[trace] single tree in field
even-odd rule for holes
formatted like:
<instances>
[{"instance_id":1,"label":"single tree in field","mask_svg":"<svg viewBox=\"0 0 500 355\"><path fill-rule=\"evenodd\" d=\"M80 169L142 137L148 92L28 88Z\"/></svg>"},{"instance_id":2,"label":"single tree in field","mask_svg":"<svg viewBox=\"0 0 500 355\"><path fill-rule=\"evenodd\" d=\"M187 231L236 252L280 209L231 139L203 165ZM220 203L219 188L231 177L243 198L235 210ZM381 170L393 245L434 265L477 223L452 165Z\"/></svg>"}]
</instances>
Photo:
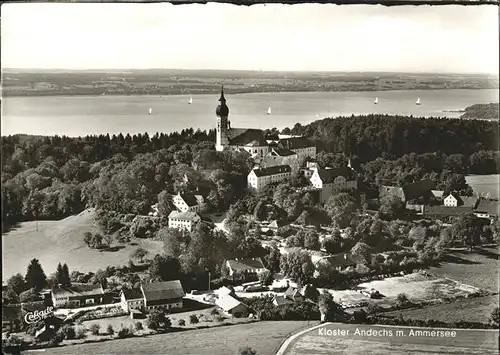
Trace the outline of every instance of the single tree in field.
<instances>
[{"instance_id":1,"label":"single tree in field","mask_svg":"<svg viewBox=\"0 0 500 355\"><path fill-rule=\"evenodd\" d=\"M46 275L43 270L38 259L33 258L27 268L26 278L25 276L26 283L29 288L34 288L35 291L38 292L44 288L47 284L47 279Z\"/></svg>"},{"instance_id":2,"label":"single tree in field","mask_svg":"<svg viewBox=\"0 0 500 355\"><path fill-rule=\"evenodd\" d=\"M62 271L61 284L63 287L67 287L71 286L71 281L69 269L66 263L62 266Z\"/></svg>"},{"instance_id":3,"label":"single tree in field","mask_svg":"<svg viewBox=\"0 0 500 355\"><path fill-rule=\"evenodd\" d=\"M131 258L136 259L138 259L140 263L142 263L144 258L150 253L146 250L142 248L138 248L131 254Z\"/></svg>"},{"instance_id":4,"label":"single tree in field","mask_svg":"<svg viewBox=\"0 0 500 355\"><path fill-rule=\"evenodd\" d=\"M61 264L62 263L58 263L54 277L56 285L58 286L62 284L63 272L63 268Z\"/></svg>"},{"instance_id":5,"label":"single tree in field","mask_svg":"<svg viewBox=\"0 0 500 355\"><path fill-rule=\"evenodd\" d=\"M91 247L92 243L92 233L88 232L85 232L84 237L84 243L89 247Z\"/></svg>"},{"instance_id":6,"label":"single tree in field","mask_svg":"<svg viewBox=\"0 0 500 355\"><path fill-rule=\"evenodd\" d=\"M500 311L499 307L495 307L492 312L490 318L491 322L498 326L500 323Z\"/></svg>"},{"instance_id":7,"label":"single tree in field","mask_svg":"<svg viewBox=\"0 0 500 355\"><path fill-rule=\"evenodd\" d=\"M454 240L460 241L471 249L480 244L481 240L481 236L483 232L482 228L483 224L481 219L477 217L473 214L469 214L460 217L457 221L453 223L452 230L452 235Z\"/></svg>"}]
</instances>

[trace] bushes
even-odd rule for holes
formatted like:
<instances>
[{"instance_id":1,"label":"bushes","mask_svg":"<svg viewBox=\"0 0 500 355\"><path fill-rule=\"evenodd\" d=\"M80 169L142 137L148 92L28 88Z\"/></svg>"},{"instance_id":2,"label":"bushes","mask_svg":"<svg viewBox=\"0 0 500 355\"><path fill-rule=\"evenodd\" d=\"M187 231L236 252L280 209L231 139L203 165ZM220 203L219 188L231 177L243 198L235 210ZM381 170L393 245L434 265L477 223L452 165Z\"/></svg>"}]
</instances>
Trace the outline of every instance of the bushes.
<instances>
[{"instance_id":1,"label":"bushes","mask_svg":"<svg viewBox=\"0 0 500 355\"><path fill-rule=\"evenodd\" d=\"M128 328L121 328L119 332L118 333L118 338L125 338L133 336L133 332Z\"/></svg>"},{"instance_id":2,"label":"bushes","mask_svg":"<svg viewBox=\"0 0 500 355\"><path fill-rule=\"evenodd\" d=\"M76 338L76 333L75 328L69 325L65 325L61 328L60 328L59 332L63 337L63 338L67 340L71 340Z\"/></svg>"},{"instance_id":3,"label":"bushes","mask_svg":"<svg viewBox=\"0 0 500 355\"><path fill-rule=\"evenodd\" d=\"M186 323L184 319L180 319L178 322L178 325L181 326L185 326Z\"/></svg>"},{"instance_id":4,"label":"bushes","mask_svg":"<svg viewBox=\"0 0 500 355\"><path fill-rule=\"evenodd\" d=\"M195 324L199 323L199 319L198 318L195 314L191 314L189 318L190 318L190 322L191 324Z\"/></svg>"},{"instance_id":5,"label":"bushes","mask_svg":"<svg viewBox=\"0 0 500 355\"><path fill-rule=\"evenodd\" d=\"M139 321L135 323L135 328L138 332L139 331L144 329L143 326L142 322Z\"/></svg>"},{"instance_id":6,"label":"bushes","mask_svg":"<svg viewBox=\"0 0 500 355\"><path fill-rule=\"evenodd\" d=\"M86 332L87 330L83 327L79 327L78 329L77 327L76 334L76 339L82 339L86 338Z\"/></svg>"},{"instance_id":7,"label":"bushes","mask_svg":"<svg viewBox=\"0 0 500 355\"><path fill-rule=\"evenodd\" d=\"M114 335L114 329L112 325L110 323L107 327L107 334L112 335L110 336Z\"/></svg>"},{"instance_id":8,"label":"bushes","mask_svg":"<svg viewBox=\"0 0 500 355\"><path fill-rule=\"evenodd\" d=\"M91 324L89 330L90 330L92 335L99 335L100 329L100 325L96 323L92 323L94 324Z\"/></svg>"},{"instance_id":9,"label":"bushes","mask_svg":"<svg viewBox=\"0 0 500 355\"><path fill-rule=\"evenodd\" d=\"M260 320L305 320L320 319L320 315L318 307L316 304L309 302L302 302L284 306L276 307L273 303L273 298L270 296L264 296L247 299L246 303L253 312L255 312Z\"/></svg>"},{"instance_id":10,"label":"bushes","mask_svg":"<svg viewBox=\"0 0 500 355\"><path fill-rule=\"evenodd\" d=\"M217 308L213 308L210 313L211 315L215 315L213 316L219 315L219 312Z\"/></svg>"},{"instance_id":11,"label":"bushes","mask_svg":"<svg viewBox=\"0 0 500 355\"><path fill-rule=\"evenodd\" d=\"M240 348L238 352L239 355L257 355L257 352L253 349L247 346Z\"/></svg>"}]
</instances>

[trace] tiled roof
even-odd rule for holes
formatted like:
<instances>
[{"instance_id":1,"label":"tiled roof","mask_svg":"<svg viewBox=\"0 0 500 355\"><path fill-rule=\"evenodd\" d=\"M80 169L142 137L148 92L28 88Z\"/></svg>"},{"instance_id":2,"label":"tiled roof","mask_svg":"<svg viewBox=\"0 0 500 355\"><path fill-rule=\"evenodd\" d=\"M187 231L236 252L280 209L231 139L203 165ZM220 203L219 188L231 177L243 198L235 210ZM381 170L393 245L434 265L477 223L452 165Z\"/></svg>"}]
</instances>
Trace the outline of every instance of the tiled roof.
<instances>
[{"instance_id":1,"label":"tiled roof","mask_svg":"<svg viewBox=\"0 0 500 355\"><path fill-rule=\"evenodd\" d=\"M255 169L253 171L257 177L269 176L284 173L290 173L292 168L288 165L277 165L269 167L265 168Z\"/></svg>"},{"instance_id":2,"label":"tiled roof","mask_svg":"<svg viewBox=\"0 0 500 355\"><path fill-rule=\"evenodd\" d=\"M428 179L424 179L410 184L408 184L402 187L406 200L410 200L420 198L418 197L423 197L431 193L431 190L435 188L435 181Z\"/></svg>"},{"instance_id":3,"label":"tiled roof","mask_svg":"<svg viewBox=\"0 0 500 355\"><path fill-rule=\"evenodd\" d=\"M345 253L342 253L326 257L318 260L317 262L329 262L331 265L344 267L353 266L360 263L363 263L363 258L357 255L354 255Z\"/></svg>"},{"instance_id":4,"label":"tiled roof","mask_svg":"<svg viewBox=\"0 0 500 355\"><path fill-rule=\"evenodd\" d=\"M460 199L463 206L466 206L474 208L477 204L479 199L478 198L477 196L459 196Z\"/></svg>"},{"instance_id":5,"label":"tiled roof","mask_svg":"<svg viewBox=\"0 0 500 355\"><path fill-rule=\"evenodd\" d=\"M447 196L446 197L446 198L450 196L451 195L453 197L460 203L462 202L461 199L461 198L456 192L452 192Z\"/></svg>"},{"instance_id":6,"label":"tiled roof","mask_svg":"<svg viewBox=\"0 0 500 355\"><path fill-rule=\"evenodd\" d=\"M283 157L295 155L298 154L289 149L286 148L274 147L270 153L271 155Z\"/></svg>"},{"instance_id":7,"label":"tiled roof","mask_svg":"<svg viewBox=\"0 0 500 355\"><path fill-rule=\"evenodd\" d=\"M265 138L262 130L258 129L243 129L233 128L229 130L230 141L230 145L236 145L243 146L251 143L254 146L269 146Z\"/></svg>"},{"instance_id":8,"label":"tiled roof","mask_svg":"<svg viewBox=\"0 0 500 355\"><path fill-rule=\"evenodd\" d=\"M473 211L472 207L468 206L465 206L451 207L439 205L440 206L425 206L424 209L424 214L428 215L445 216L457 216L463 214L472 213Z\"/></svg>"},{"instance_id":9,"label":"tiled roof","mask_svg":"<svg viewBox=\"0 0 500 355\"><path fill-rule=\"evenodd\" d=\"M305 137L294 137L290 138L280 139L278 145L283 148L292 149L300 149L304 148L313 147L314 145L310 140Z\"/></svg>"},{"instance_id":10,"label":"tiled roof","mask_svg":"<svg viewBox=\"0 0 500 355\"><path fill-rule=\"evenodd\" d=\"M499 214L500 209L500 205L498 200L492 200L480 199L479 202L478 206L476 207L475 212L480 213L487 213L494 216L498 216Z\"/></svg>"},{"instance_id":11,"label":"tiled roof","mask_svg":"<svg viewBox=\"0 0 500 355\"><path fill-rule=\"evenodd\" d=\"M196 218L196 216L198 216L196 212L183 212L173 211L169 214L168 218L171 219L176 219L190 221Z\"/></svg>"},{"instance_id":12,"label":"tiled roof","mask_svg":"<svg viewBox=\"0 0 500 355\"><path fill-rule=\"evenodd\" d=\"M261 269L265 268L260 258L248 258L246 259L232 260L228 260L228 263L230 267L233 271L243 271L248 270Z\"/></svg>"},{"instance_id":13,"label":"tiled roof","mask_svg":"<svg viewBox=\"0 0 500 355\"><path fill-rule=\"evenodd\" d=\"M215 304L227 312L235 308L240 305L244 304L240 301L229 295L225 295L218 299L216 299Z\"/></svg>"},{"instance_id":14,"label":"tiled roof","mask_svg":"<svg viewBox=\"0 0 500 355\"><path fill-rule=\"evenodd\" d=\"M214 291L221 297L227 295L233 294L234 292L235 291L225 286L224 286Z\"/></svg>"},{"instance_id":15,"label":"tiled roof","mask_svg":"<svg viewBox=\"0 0 500 355\"><path fill-rule=\"evenodd\" d=\"M285 221L281 220L273 220L268 226L268 228L272 228L276 229L278 228L286 225Z\"/></svg>"},{"instance_id":16,"label":"tiled roof","mask_svg":"<svg viewBox=\"0 0 500 355\"><path fill-rule=\"evenodd\" d=\"M274 300L276 304L276 306L281 306L285 305L292 304L295 302L283 296L279 295L276 296L275 296Z\"/></svg>"},{"instance_id":17,"label":"tiled roof","mask_svg":"<svg viewBox=\"0 0 500 355\"><path fill-rule=\"evenodd\" d=\"M328 183L332 183L337 177L342 176L346 178L347 180L351 180L355 179L355 177L354 173L350 168L346 167L339 167L341 168L323 169L318 169L317 171L320 177L322 182L328 184Z\"/></svg>"},{"instance_id":18,"label":"tiled roof","mask_svg":"<svg viewBox=\"0 0 500 355\"><path fill-rule=\"evenodd\" d=\"M431 190L431 194L432 193L434 197L439 198L443 198L444 192L443 190Z\"/></svg>"},{"instance_id":19,"label":"tiled roof","mask_svg":"<svg viewBox=\"0 0 500 355\"><path fill-rule=\"evenodd\" d=\"M87 296L100 295L105 294L101 285L77 284L73 284L69 287L65 288L53 288L51 292L55 295L63 297L76 297Z\"/></svg>"},{"instance_id":20,"label":"tiled roof","mask_svg":"<svg viewBox=\"0 0 500 355\"><path fill-rule=\"evenodd\" d=\"M141 285L145 297L148 302L151 301L167 300L170 299L181 298L185 296L185 293L179 280L175 280L171 281L149 283L145 283Z\"/></svg>"},{"instance_id":21,"label":"tiled roof","mask_svg":"<svg viewBox=\"0 0 500 355\"><path fill-rule=\"evenodd\" d=\"M142 299L144 297L142 293L141 289L129 289L126 288L122 289L123 292L126 300Z\"/></svg>"},{"instance_id":22,"label":"tiled roof","mask_svg":"<svg viewBox=\"0 0 500 355\"><path fill-rule=\"evenodd\" d=\"M197 199L195 195L191 193L183 193L185 194L181 194L180 196L189 207L195 206L199 204Z\"/></svg>"}]
</instances>

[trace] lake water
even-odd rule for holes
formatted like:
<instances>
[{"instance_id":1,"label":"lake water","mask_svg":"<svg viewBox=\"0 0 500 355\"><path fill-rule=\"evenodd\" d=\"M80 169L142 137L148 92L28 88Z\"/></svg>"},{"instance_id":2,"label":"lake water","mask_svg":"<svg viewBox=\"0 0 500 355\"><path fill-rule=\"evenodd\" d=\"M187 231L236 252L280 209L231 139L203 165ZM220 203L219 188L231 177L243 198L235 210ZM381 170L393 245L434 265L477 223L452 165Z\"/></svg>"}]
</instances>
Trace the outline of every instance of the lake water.
<instances>
[{"instance_id":1,"label":"lake water","mask_svg":"<svg viewBox=\"0 0 500 355\"><path fill-rule=\"evenodd\" d=\"M188 105L189 97L184 95L162 96L69 96L3 97L2 102L2 114L1 123L2 135L21 133L41 135L63 135L74 136L107 133L149 133L178 131L188 127L207 129L215 127L215 109L218 103L218 94L193 96L193 104ZM226 98L230 111L230 118L233 127L252 128L292 127L295 123L307 124L320 118L356 114L378 113L420 116L458 117L460 113L443 111L448 110L459 110L474 104L498 102L499 90L455 90L423 90L368 92L315 92L227 94ZM269 106L272 106L272 115L265 115ZM417 97L421 98L421 105L415 105ZM379 97L379 105L374 104L375 97ZM152 107L152 115L147 113Z\"/></svg>"}]
</instances>

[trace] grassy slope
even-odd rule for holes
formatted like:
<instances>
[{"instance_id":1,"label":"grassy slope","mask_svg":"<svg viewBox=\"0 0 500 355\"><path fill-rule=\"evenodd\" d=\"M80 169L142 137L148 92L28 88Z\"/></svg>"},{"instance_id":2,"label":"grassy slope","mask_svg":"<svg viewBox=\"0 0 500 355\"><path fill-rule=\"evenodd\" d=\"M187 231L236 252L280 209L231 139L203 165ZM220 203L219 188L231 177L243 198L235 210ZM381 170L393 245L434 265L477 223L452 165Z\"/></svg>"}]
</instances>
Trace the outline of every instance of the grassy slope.
<instances>
[{"instance_id":1,"label":"grassy slope","mask_svg":"<svg viewBox=\"0 0 500 355\"><path fill-rule=\"evenodd\" d=\"M498 292L499 271L500 263L498 259L498 248L483 248L471 253L467 252L454 252L449 255L446 262L439 267L430 268L429 272L437 276L444 277L448 277L466 284L481 288L493 292Z\"/></svg>"},{"instance_id":2,"label":"grassy slope","mask_svg":"<svg viewBox=\"0 0 500 355\"><path fill-rule=\"evenodd\" d=\"M235 355L240 347L249 346L256 350L259 355L270 355L275 353L283 341L291 334L309 326L307 321L277 321L275 322L259 322L255 323L221 327L210 329L204 329L156 335L145 337L116 340L92 344L86 344L49 349L51 354L139 354L186 355L194 354L221 355ZM317 323L310 322L310 326Z\"/></svg>"},{"instance_id":3,"label":"grassy slope","mask_svg":"<svg viewBox=\"0 0 500 355\"><path fill-rule=\"evenodd\" d=\"M494 307L498 306L498 295L494 295L492 296L475 298L463 299L450 303L426 307L419 309L413 309L384 313L384 315L394 316L398 317L400 314L405 318L424 320L430 319L449 322L467 321L476 322L487 323L491 313Z\"/></svg>"},{"instance_id":4,"label":"grassy slope","mask_svg":"<svg viewBox=\"0 0 500 355\"><path fill-rule=\"evenodd\" d=\"M82 272L95 271L100 268L104 268L109 265L121 266L127 263L131 252L140 246L153 253L161 252L162 247L161 243L147 240L137 240L138 246L127 245L122 249L112 252L101 252L89 249L83 242L84 232L97 232L97 228L93 223L94 214L90 209L79 214L57 221L38 221L38 232L36 228L36 222L26 222L2 236L3 260L2 274L5 279L18 272L24 274L29 261L33 258L38 258L47 276L54 272L58 262L67 263L71 271L78 270Z\"/></svg>"},{"instance_id":5,"label":"grassy slope","mask_svg":"<svg viewBox=\"0 0 500 355\"><path fill-rule=\"evenodd\" d=\"M498 338L498 332L469 330L457 330L456 338L439 338L408 336L410 329L416 330L420 328L398 328L379 326L365 325L331 324L324 327L326 329L342 329L349 330L349 334L344 336L320 335L319 329L306 333L293 342L286 353L290 355L337 354L363 355L368 354L382 354L386 355L407 354L479 354L483 355L490 354L497 354ZM382 336L369 336L355 335L356 328L363 330L373 329L378 330L384 329L393 331L393 336L388 335ZM405 336L395 336L395 331L399 329L405 331Z\"/></svg>"}]
</instances>

